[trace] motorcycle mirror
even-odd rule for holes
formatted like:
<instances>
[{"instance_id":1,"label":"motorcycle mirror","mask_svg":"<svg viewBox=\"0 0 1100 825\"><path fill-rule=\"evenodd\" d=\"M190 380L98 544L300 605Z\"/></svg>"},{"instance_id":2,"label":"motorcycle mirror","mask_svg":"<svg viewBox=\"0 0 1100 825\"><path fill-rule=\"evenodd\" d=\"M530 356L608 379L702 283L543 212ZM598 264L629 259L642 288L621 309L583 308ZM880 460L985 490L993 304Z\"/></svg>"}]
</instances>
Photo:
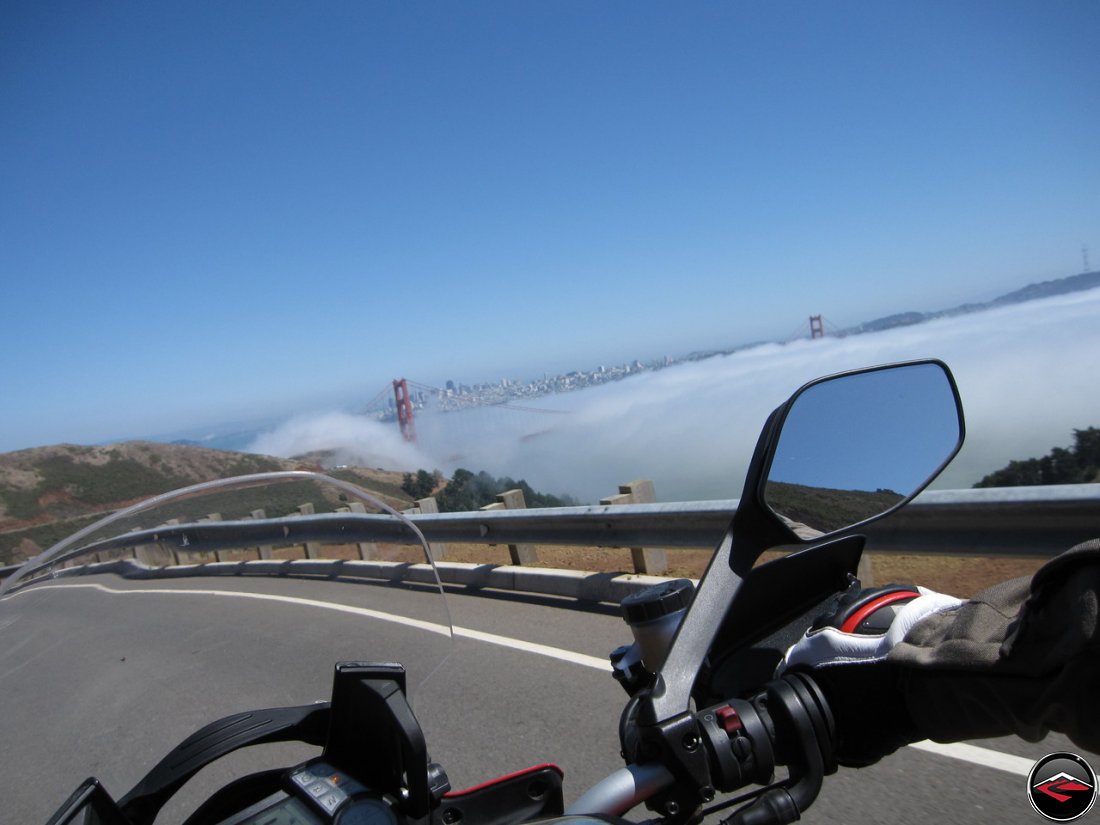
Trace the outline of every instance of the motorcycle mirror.
<instances>
[{"instance_id":1,"label":"motorcycle mirror","mask_svg":"<svg viewBox=\"0 0 1100 825\"><path fill-rule=\"evenodd\" d=\"M962 443L964 424L958 390L947 366L938 361L923 361L868 369L823 378L805 385L780 408L763 456L763 471L756 486L757 501L768 514L804 542L859 526L897 509L926 487L956 454Z\"/></svg>"},{"instance_id":2,"label":"motorcycle mirror","mask_svg":"<svg viewBox=\"0 0 1100 825\"><path fill-rule=\"evenodd\" d=\"M719 544L674 639L655 683L661 688L647 693L639 704L637 721L641 727L661 725L688 713L693 686L725 618L742 592L741 586L764 550L785 545L803 544L862 525L903 505L934 479L960 449L965 428L956 384L946 365L936 359L869 368L827 377L806 384L771 414L759 438L732 523Z\"/></svg>"}]
</instances>

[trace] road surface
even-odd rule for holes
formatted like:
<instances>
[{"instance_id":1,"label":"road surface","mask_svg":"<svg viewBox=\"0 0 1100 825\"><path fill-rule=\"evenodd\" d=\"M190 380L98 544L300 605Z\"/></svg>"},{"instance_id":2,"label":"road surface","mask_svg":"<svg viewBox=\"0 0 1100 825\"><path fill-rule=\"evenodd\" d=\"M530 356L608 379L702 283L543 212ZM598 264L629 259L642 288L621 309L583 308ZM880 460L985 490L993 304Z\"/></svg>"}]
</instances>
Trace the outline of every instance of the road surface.
<instances>
[{"instance_id":1,"label":"road surface","mask_svg":"<svg viewBox=\"0 0 1100 825\"><path fill-rule=\"evenodd\" d=\"M433 670L447 651L454 651L413 696L434 759L444 764L456 789L534 764L553 761L566 770L566 803L620 765L616 729L625 696L605 666L607 652L631 637L614 609L585 609L571 602L506 593L472 595L457 589L447 597L456 633L453 642L437 632L446 621L438 596L418 587L327 582L306 579L208 578L136 581L100 576L66 580L17 594L0 603L0 743L4 756L0 781L6 822L42 822L87 775L97 776L119 797L176 743L214 718L254 707L295 705L328 698L333 662L340 659L401 660L414 682ZM909 822L1041 822L1026 800L1024 773L1031 762L1051 751L1074 748L1062 737L1052 736L1040 744L1011 739L974 743L980 749L935 751L909 747L868 770L843 770L827 779L821 797L804 818L810 823ZM315 753L306 746L279 745L238 753L201 773L167 810L175 821L236 773L300 761ZM1100 756L1083 754L1098 768Z\"/></svg>"}]
</instances>

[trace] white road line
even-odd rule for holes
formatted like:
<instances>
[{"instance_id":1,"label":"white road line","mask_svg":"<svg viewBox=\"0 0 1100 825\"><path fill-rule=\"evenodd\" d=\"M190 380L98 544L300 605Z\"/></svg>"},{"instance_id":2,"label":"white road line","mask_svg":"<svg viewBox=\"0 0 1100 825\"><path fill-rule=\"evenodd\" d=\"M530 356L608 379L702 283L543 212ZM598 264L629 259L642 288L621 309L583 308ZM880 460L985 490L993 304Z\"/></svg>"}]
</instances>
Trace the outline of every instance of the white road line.
<instances>
[{"instance_id":1,"label":"white road line","mask_svg":"<svg viewBox=\"0 0 1100 825\"><path fill-rule=\"evenodd\" d=\"M45 584L32 590L18 591L13 596L23 593L53 589L74 588L92 589L111 594L204 595L218 597L233 597L312 607L357 615L425 630L445 636L450 633L447 625L382 612L372 609L283 595L211 589L137 588L117 589L98 583ZM609 660L542 644L534 643L458 626L454 626L454 636L540 655L604 671L610 671Z\"/></svg>"},{"instance_id":2,"label":"white road line","mask_svg":"<svg viewBox=\"0 0 1100 825\"><path fill-rule=\"evenodd\" d=\"M115 589L96 583L47 584L10 595L15 596L21 593L72 587L93 589L112 594L147 594L206 595L218 597L234 597L313 607L358 615L447 635L448 629L446 625L385 613L370 609L289 596L224 590L151 588L145 589ZM1034 763L1033 760L964 743L942 744L923 740L908 746L921 751L963 761L1026 777ZM556 659L606 672L611 669L608 660L555 647L525 641L463 627L455 626L453 630L455 636Z\"/></svg>"},{"instance_id":3,"label":"white road line","mask_svg":"<svg viewBox=\"0 0 1100 825\"><path fill-rule=\"evenodd\" d=\"M1022 776L1028 776L1036 760L1004 753L964 743L943 744L925 740L920 742L912 743L909 747L929 753L965 761Z\"/></svg>"},{"instance_id":4,"label":"white road line","mask_svg":"<svg viewBox=\"0 0 1100 825\"><path fill-rule=\"evenodd\" d=\"M446 636L450 635L450 629L446 625L400 616L396 616L371 609L282 595L223 590L155 588L115 589L96 583L62 584L42 585L32 589L17 592L11 595L55 589L76 588L95 589L105 593L125 595L136 594L202 595L218 597L231 597L320 608L367 617L417 628Z\"/></svg>"},{"instance_id":5,"label":"white road line","mask_svg":"<svg viewBox=\"0 0 1100 825\"><path fill-rule=\"evenodd\" d=\"M550 646L539 644L456 626L454 629L455 635L477 641L493 644L557 659L607 672L611 671L610 660Z\"/></svg>"}]
</instances>

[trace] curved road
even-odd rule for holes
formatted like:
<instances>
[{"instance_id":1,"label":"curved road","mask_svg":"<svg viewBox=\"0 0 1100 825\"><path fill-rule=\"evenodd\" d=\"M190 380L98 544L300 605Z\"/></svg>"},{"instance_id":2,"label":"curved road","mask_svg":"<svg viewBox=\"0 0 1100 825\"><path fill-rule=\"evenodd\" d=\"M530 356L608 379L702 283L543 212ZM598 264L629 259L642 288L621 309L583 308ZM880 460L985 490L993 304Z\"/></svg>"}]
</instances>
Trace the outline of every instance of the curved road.
<instances>
[{"instance_id":1,"label":"curved road","mask_svg":"<svg viewBox=\"0 0 1100 825\"><path fill-rule=\"evenodd\" d=\"M119 797L175 744L209 720L252 707L300 704L328 697L333 662L340 659L401 660L414 682L433 669L450 648L454 652L416 692L414 700L434 758L446 767L456 789L529 765L552 761L566 769L566 802L620 765L616 729L625 696L608 673L605 653L631 637L614 609L587 610L568 601L506 594L451 592L448 599L457 634L453 644L436 631L445 620L438 596L416 587L325 582L305 579L197 578L139 582L101 576L66 580L12 596L0 604L0 738L4 768L0 775L6 822L42 822L84 777L95 774ZM804 819L809 822L1039 822L1024 792L1026 766L1049 751L1074 748L1060 736L1036 744L1014 739L975 743L980 749L927 750L909 747L874 767L828 777L822 795ZM268 746L232 756L201 774L168 809L176 819L235 773L302 760L314 752L304 746ZM1099 768L1100 756L1082 754Z\"/></svg>"}]
</instances>

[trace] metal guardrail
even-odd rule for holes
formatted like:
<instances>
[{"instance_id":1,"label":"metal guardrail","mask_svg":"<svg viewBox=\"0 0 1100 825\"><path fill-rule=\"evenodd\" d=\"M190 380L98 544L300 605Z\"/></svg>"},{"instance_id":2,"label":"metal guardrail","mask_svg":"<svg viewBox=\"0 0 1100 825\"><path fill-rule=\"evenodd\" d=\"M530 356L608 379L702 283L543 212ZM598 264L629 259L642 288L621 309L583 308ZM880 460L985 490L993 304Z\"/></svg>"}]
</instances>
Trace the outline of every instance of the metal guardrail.
<instances>
[{"instance_id":1,"label":"metal guardrail","mask_svg":"<svg viewBox=\"0 0 1100 825\"><path fill-rule=\"evenodd\" d=\"M1051 557L1083 541L1100 537L1100 484L1042 486L934 491L926 491L908 506L868 528L869 549L873 551L928 553L958 555Z\"/></svg>"},{"instance_id":2,"label":"metal guardrail","mask_svg":"<svg viewBox=\"0 0 1100 825\"><path fill-rule=\"evenodd\" d=\"M869 551L977 555L1052 556L1083 540L1100 537L1100 483L968 490L926 491L903 509L865 529ZM737 499L671 503L577 506L573 507L411 515L411 519L431 542L508 544L513 543L584 546L621 547L709 548L719 541L737 508ZM331 536L333 524L340 523L344 542L400 542L402 533L388 517L352 514L328 514L295 518L287 531L287 522L280 519L277 536L270 521L208 522L142 531L111 541L112 547L167 540L176 533L187 534L188 546L175 548L177 554L204 552L235 537L243 547L265 544L287 545L315 541L323 532ZM0 575L9 575L17 567L0 568Z\"/></svg>"},{"instance_id":3,"label":"metal guardrail","mask_svg":"<svg viewBox=\"0 0 1100 825\"><path fill-rule=\"evenodd\" d=\"M1100 484L928 491L897 512L865 529L871 551L930 553L954 555L1003 555L1052 556L1085 539L1100 537ZM671 548L711 548L718 542L736 511L738 500L650 504L609 505L412 516L429 541L551 544L618 547L655 546Z\"/></svg>"}]
</instances>

